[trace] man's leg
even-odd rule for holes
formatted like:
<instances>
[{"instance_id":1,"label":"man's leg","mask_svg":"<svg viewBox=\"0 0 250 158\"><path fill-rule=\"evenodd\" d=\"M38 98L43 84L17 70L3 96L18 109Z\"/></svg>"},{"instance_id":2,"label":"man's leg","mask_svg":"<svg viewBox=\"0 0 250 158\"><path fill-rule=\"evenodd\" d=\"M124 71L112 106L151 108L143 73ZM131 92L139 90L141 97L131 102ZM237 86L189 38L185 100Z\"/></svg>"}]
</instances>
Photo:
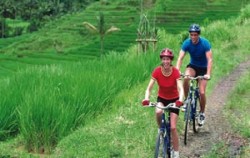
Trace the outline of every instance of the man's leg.
<instances>
[{"instance_id":1,"label":"man's leg","mask_svg":"<svg viewBox=\"0 0 250 158\"><path fill-rule=\"evenodd\" d=\"M206 100L206 96L205 94L206 90L207 80L199 80L199 84L200 98L200 111L199 118L198 122L200 126L203 126L205 122L205 115L204 111L205 113Z\"/></svg>"},{"instance_id":2,"label":"man's leg","mask_svg":"<svg viewBox=\"0 0 250 158\"><path fill-rule=\"evenodd\" d=\"M185 98L187 98L189 89L189 80L190 79L186 78L184 80L184 92ZM194 69L190 67L187 67L185 73L185 75L188 75L194 77L196 73Z\"/></svg>"},{"instance_id":3,"label":"man's leg","mask_svg":"<svg viewBox=\"0 0 250 158\"><path fill-rule=\"evenodd\" d=\"M200 80L199 83L200 99L201 112L204 113L205 112L206 100L206 93L205 95L206 91L207 80Z\"/></svg>"}]
</instances>

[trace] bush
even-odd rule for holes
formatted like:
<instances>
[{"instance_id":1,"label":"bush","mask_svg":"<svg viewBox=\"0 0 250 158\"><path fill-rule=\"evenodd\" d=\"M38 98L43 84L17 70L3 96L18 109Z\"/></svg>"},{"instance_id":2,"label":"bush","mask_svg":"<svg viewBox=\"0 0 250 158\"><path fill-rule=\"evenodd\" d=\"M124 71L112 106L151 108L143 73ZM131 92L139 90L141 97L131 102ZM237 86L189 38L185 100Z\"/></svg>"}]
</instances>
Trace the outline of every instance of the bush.
<instances>
[{"instance_id":1,"label":"bush","mask_svg":"<svg viewBox=\"0 0 250 158\"><path fill-rule=\"evenodd\" d=\"M5 18L1 18L0 21L0 28L1 26L0 33L0 38L7 38L9 35L9 31L10 29L6 22Z\"/></svg>"},{"instance_id":2,"label":"bush","mask_svg":"<svg viewBox=\"0 0 250 158\"><path fill-rule=\"evenodd\" d=\"M248 4L245 8L241 9L241 11L240 18L245 19L250 18L250 4Z\"/></svg>"},{"instance_id":3,"label":"bush","mask_svg":"<svg viewBox=\"0 0 250 158\"><path fill-rule=\"evenodd\" d=\"M40 26L40 22L35 20L32 20L30 24L27 29L29 30L26 32L33 32L38 30Z\"/></svg>"},{"instance_id":4,"label":"bush","mask_svg":"<svg viewBox=\"0 0 250 158\"><path fill-rule=\"evenodd\" d=\"M24 28L22 27L15 27L14 30L13 36L18 36L22 35Z\"/></svg>"},{"instance_id":5,"label":"bush","mask_svg":"<svg viewBox=\"0 0 250 158\"><path fill-rule=\"evenodd\" d=\"M236 37L234 33L232 32L233 30L230 26L226 21L217 21L208 26L205 31L205 29L202 29L202 34L200 34L208 39L208 40L213 41L215 42L213 43L217 43L217 41L225 41L225 40L229 41L235 38Z\"/></svg>"}]
</instances>

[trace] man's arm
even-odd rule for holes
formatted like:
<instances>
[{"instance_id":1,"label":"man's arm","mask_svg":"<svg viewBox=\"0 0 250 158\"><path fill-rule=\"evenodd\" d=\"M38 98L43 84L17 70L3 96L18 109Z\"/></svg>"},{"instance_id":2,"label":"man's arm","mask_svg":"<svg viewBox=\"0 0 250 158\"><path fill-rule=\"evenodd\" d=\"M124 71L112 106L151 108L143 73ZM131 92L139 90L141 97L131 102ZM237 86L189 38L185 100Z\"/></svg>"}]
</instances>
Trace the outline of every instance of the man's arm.
<instances>
[{"instance_id":1,"label":"man's arm","mask_svg":"<svg viewBox=\"0 0 250 158\"><path fill-rule=\"evenodd\" d=\"M183 81L181 79L177 79L177 85L179 93L179 101L184 102L185 96L184 98L184 94Z\"/></svg>"},{"instance_id":2,"label":"man's arm","mask_svg":"<svg viewBox=\"0 0 250 158\"><path fill-rule=\"evenodd\" d=\"M206 52L206 56L208 63L207 67L207 71L206 75L208 75L208 79L210 79L212 68L212 51L210 50Z\"/></svg>"},{"instance_id":3,"label":"man's arm","mask_svg":"<svg viewBox=\"0 0 250 158\"><path fill-rule=\"evenodd\" d=\"M177 62L176 67L180 72L181 64L182 66L182 61L185 55L185 53L182 49L179 54L179 56Z\"/></svg>"}]
</instances>

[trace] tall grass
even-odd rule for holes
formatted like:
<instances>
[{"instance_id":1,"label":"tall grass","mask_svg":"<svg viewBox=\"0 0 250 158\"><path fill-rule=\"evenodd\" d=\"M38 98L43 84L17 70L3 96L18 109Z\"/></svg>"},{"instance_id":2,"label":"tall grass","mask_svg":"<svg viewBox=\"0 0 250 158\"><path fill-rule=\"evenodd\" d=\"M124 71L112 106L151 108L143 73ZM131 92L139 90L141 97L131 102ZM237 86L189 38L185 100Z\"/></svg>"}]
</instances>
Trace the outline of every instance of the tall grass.
<instances>
[{"instance_id":1,"label":"tall grass","mask_svg":"<svg viewBox=\"0 0 250 158\"><path fill-rule=\"evenodd\" d=\"M120 55L116 53L111 53L100 60L96 60L89 62L84 62L72 65L73 64L42 66L35 66L25 70L21 70L16 74L14 78L9 79L10 84L5 86L7 87L0 92L10 94L12 93L8 93L9 88L16 95L8 95L4 97L12 103L11 109L3 108L7 104L2 99L0 104L1 112L13 117L16 126L13 126L14 130L20 129L20 133L25 141L26 146L29 151L41 151L50 152L52 148L60 140L74 130L80 125L83 125L86 120L91 120L111 103L114 96L121 91L130 87L143 80L150 72L150 68L156 62L151 62L159 57L148 60L146 55L137 56L136 53ZM7 114L18 109L18 113L12 115ZM8 125L12 125L8 122L3 122ZM8 128L2 130L7 130Z\"/></svg>"},{"instance_id":2,"label":"tall grass","mask_svg":"<svg viewBox=\"0 0 250 158\"><path fill-rule=\"evenodd\" d=\"M101 58L90 61L79 62L75 64L65 63L60 65L34 66L24 70L19 70L12 78L8 78L2 87L1 92L2 96L6 96L5 99L0 100L1 118L5 121L1 121L1 129L3 137L12 133L11 131L15 132L20 130L20 133L28 150L45 153L51 152L54 146L66 136L80 126L92 122L100 114L106 112L117 104L112 104L115 96L123 91L139 84L149 78L152 70L155 66L159 64L159 57L158 53L163 48L168 47L174 50L176 57L180 48L180 44L182 39L177 36L168 34L164 31L160 31L160 38L158 45L157 53L150 52L143 54L137 54L134 46L122 54L113 52ZM214 58L214 77L212 81L213 85L223 75L230 72L234 66L243 60L249 49L248 38L240 39L247 34L240 30L249 30L249 23L246 19L243 25L236 25L235 21L223 22L218 22L203 28L205 32L201 34L206 36L212 42ZM132 153L127 153L127 155L134 155L138 156L138 151L151 150L152 144L151 137L145 140L142 134L143 130L139 130L140 132L137 136L137 145L132 145L135 148ZM135 113L138 109L131 106L125 108L131 117L140 121L134 128L139 129L148 125L152 126L152 123L143 124L145 117L140 116L142 110ZM133 130L134 132L124 133L124 141L128 141L132 144L134 139L130 139L138 130ZM124 100L123 104L133 105L138 103L138 91L130 101ZM119 135L125 129L122 123L120 132L114 137L119 139ZM124 121L123 110L120 113L122 117L117 119ZM122 140L117 140L117 145L123 146ZM222 29L221 24L226 25L226 30ZM103 147L105 150L105 142L107 145L107 140L103 139L104 143ZM216 38L223 35L220 34L224 34L220 41ZM122 150L121 153L131 151L129 150ZM210 35L214 32L219 36ZM114 124L112 131L116 131ZM144 144L146 147L141 147L140 144ZM143 116L150 116L147 114L143 113ZM239 49L239 53L233 53ZM83 143L89 143L86 139ZM125 121L126 125L131 123ZM125 144L126 149L130 147ZM231 29L227 25L233 26ZM11 108L6 107L11 104ZM112 152L115 156L117 152ZM238 44L239 39L242 43ZM104 136L100 133L99 137ZM126 95L122 96L126 99ZM154 130L150 130L152 134ZM237 34L231 35L233 33Z\"/></svg>"},{"instance_id":3,"label":"tall grass","mask_svg":"<svg viewBox=\"0 0 250 158\"><path fill-rule=\"evenodd\" d=\"M19 94L17 93L16 89L18 89L18 87L14 88L9 86L11 84L9 79L4 79L6 80L1 80L1 89L0 94L2 97L0 104L0 128L0 141L4 140L10 136L12 136L18 132L18 117L16 108L16 106L17 108L21 101L21 98ZM17 97L12 97L15 96Z\"/></svg>"},{"instance_id":4,"label":"tall grass","mask_svg":"<svg viewBox=\"0 0 250 158\"><path fill-rule=\"evenodd\" d=\"M18 103L12 106L13 110L3 108L6 104L2 100L0 105L3 113L15 111L18 109L18 113L10 115L16 124L12 128L14 131L19 129L28 150L30 151L50 153L57 143L79 126L93 119L105 109L108 109L112 102L113 97L122 90L127 89L139 83L149 76L152 69L158 62L158 55L152 53L148 54L141 54L137 56L130 52L130 54L119 55L112 53L103 59L94 61L90 63L79 63L75 65L70 65L58 66L54 65L43 67L34 67L18 73L14 79L10 79L11 85L7 85L6 91L4 88L2 93L8 93L7 89L10 89L16 94L6 97L12 104L14 99ZM165 44L161 43L159 45L163 46Z\"/></svg>"}]
</instances>

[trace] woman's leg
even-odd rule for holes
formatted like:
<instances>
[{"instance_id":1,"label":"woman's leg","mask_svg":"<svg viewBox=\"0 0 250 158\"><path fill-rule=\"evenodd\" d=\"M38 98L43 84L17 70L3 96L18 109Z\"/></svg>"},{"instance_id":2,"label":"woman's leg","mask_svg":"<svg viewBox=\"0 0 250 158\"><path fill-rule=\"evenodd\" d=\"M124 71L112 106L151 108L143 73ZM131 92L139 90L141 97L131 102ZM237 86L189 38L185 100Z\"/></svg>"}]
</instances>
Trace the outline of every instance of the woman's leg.
<instances>
[{"instance_id":1,"label":"woman's leg","mask_svg":"<svg viewBox=\"0 0 250 158\"><path fill-rule=\"evenodd\" d=\"M171 125L171 134L173 147L174 151L179 151L179 142L177 130L176 126L178 118L178 115L175 113L171 112L170 115L171 118L170 119L171 123L170 121Z\"/></svg>"},{"instance_id":2,"label":"woman's leg","mask_svg":"<svg viewBox=\"0 0 250 158\"><path fill-rule=\"evenodd\" d=\"M159 129L161 126L161 118L163 111L161 109L157 108L155 108L156 117L156 121ZM159 106L163 106L163 104L161 102L157 103L161 105Z\"/></svg>"}]
</instances>

